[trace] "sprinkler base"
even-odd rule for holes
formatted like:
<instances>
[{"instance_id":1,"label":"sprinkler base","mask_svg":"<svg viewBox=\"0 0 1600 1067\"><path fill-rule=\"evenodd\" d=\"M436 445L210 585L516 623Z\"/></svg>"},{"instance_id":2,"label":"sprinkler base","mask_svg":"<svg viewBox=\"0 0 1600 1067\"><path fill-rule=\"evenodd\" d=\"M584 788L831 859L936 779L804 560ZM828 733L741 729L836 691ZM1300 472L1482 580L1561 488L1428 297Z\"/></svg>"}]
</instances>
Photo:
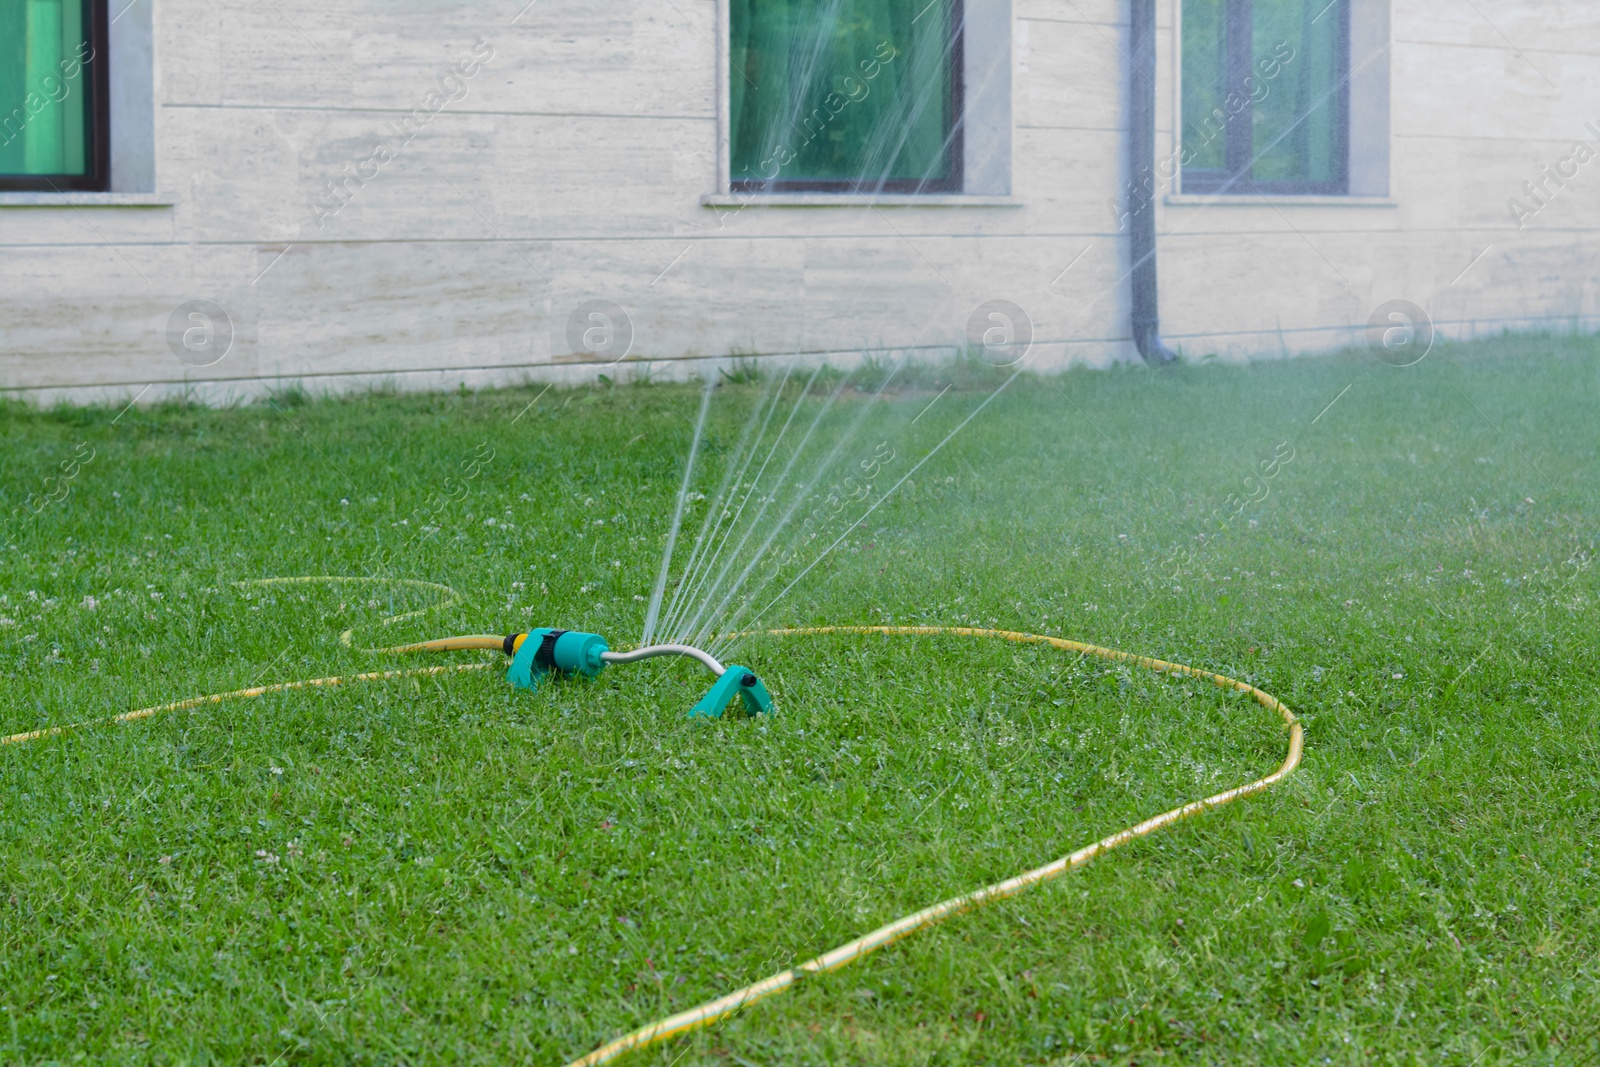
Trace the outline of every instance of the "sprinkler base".
<instances>
[{"instance_id":1,"label":"sprinkler base","mask_svg":"<svg viewBox=\"0 0 1600 1067\"><path fill-rule=\"evenodd\" d=\"M690 718L703 716L717 718L721 716L728 705L736 695L741 699L747 714L755 715L770 712L772 708L772 698L765 686L753 672L739 665L730 665L711 689L689 712Z\"/></svg>"}]
</instances>

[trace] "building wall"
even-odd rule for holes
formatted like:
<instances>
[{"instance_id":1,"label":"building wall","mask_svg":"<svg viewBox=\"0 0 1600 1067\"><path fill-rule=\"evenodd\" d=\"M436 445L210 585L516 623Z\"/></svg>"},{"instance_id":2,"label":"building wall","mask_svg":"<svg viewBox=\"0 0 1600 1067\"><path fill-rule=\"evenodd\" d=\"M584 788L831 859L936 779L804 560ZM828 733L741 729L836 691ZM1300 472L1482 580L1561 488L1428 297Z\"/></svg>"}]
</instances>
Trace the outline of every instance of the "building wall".
<instances>
[{"instance_id":1,"label":"building wall","mask_svg":"<svg viewBox=\"0 0 1600 1067\"><path fill-rule=\"evenodd\" d=\"M1592 6L1567 0L1460 4L1437 0L1393 4L1390 16L1390 198L1331 205L1251 202L1166 204L1161 230L1164 327L1185 349L1257 354L1321 349L1360 342L1371 311L1390 300L1406 299L1426 309L1441 336L1461 338L1509 330L1594 330L1600 321L1596 287L1600 253L1600 20ZM1579 140L1598 154L1540 207L1523 188L1568 155ZM1518 219L1507 204L1514 196L1537 214Z\"/></svg>"},{"instance_id":2,"label":"building wall","mask_svg":"<svg viewBox=\"0 0 1600 1067\"><path fill-rule=\"evenodd\" d=\"M154 188L56 202L35 194L0 194L0 387L43 400L193 388L212 398L242 397L293 380L315 390L386 382L410 389L595 374L568 358L567 321L584 301L607 299L626 310L635 335L629 358L658 360L654 374L693 373L704 357L915 349L938 355L961 343L974 308L993 298L1017 303L1034 323L1034 367L1129 360L1127 235L1115 216L1125 175L1127 4L1116 0L1013 0L1011 196L974 205L709 208L700 199L719 190L719 0L494 0L136 0L122 17L151 28L154 114ZM1583 0L1418 0L1393 6L1389 47L1389 194L1349 203L1161 197L1158 235L1164 334L1187 354L1261 355L1323 350L1359 340L1373 308L1393 298L1421 304L1447 337L1507 329L1595 327L1600 158L1584 166L1519 228L1509 206L1580 140L1600 149L1600 20ZM178 361L167 339L173 310L195 299L218 303L233 323L233 345L221 362L201 368ZM1159 144L1175 148L1175 1L1160 4ZM334 214L326 183L343 181L348 201ZM393 125L414 113L411 137Z\"/></svg>"}]
</instances>

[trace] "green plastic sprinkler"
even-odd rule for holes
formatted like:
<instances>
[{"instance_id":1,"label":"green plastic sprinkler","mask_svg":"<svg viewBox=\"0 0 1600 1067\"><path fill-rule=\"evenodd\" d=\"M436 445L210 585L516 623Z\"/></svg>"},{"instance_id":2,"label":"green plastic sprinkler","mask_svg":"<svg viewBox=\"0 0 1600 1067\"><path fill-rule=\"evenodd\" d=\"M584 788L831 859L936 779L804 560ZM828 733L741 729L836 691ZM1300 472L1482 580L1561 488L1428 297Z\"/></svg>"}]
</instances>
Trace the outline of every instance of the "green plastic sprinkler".
<instances>
[{"instance_id":1,"label":"green plastic sprinkler","mask_svg":"<svg viewBox=\"0 0 1600 1067\"><path fill-rule=\"evenodd\" d=\"M542 628L504 637L503 651L513 659L505 677L514 687L535 690L546 674L595 676L609 664L634 662L667 655L691 657L706 666L718 679L709 692L690 709L689 717L720 717L737 694L748 714L769 713L774 705L770 694L755 672L738 665L725 666L701 649L679 644L654 645L624 653L611 651L604 638L597 634L549 628Z\"/></svg>"}]
</instances>

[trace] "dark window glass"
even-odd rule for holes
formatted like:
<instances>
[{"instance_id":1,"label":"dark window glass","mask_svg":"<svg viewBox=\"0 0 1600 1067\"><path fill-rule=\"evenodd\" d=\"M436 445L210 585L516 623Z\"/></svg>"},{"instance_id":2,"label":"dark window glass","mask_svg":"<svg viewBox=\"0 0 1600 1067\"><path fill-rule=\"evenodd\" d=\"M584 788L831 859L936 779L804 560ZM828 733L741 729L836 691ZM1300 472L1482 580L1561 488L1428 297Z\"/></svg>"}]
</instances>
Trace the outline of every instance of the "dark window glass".
<instances>
[{"instance_id":1,"label":"dark window glass","mask_svg":"<svg viewBox=\"0 0 1600 1067\"><path fill-rule=\"evenodd\" d=\"M105 5L84 0L0 0L0 189L74 190L107 188L106 82L104 74Z\"/></svg>"},{"instance_id":2,"label":"dark window glass","mask_svg":"<svg viewBox=\"0 0 1600 1067\"><path fill-rule=\"evenodd\" d=\"M1349 0L1184 0L1182 18L1183 189L1191 193L1344 193L1347 189L1348 40Z\"/></svg>"},{"instance_id":3,"label":"dark window glass","mask_svg":"<svg viewBox=\"0 0 1600 1067\"><path fill-rule=\"evenodd\" d=\"M735 191L929 192L961 191L961 0L730 0L730 168Z\"/></svg>"}]
</instances>

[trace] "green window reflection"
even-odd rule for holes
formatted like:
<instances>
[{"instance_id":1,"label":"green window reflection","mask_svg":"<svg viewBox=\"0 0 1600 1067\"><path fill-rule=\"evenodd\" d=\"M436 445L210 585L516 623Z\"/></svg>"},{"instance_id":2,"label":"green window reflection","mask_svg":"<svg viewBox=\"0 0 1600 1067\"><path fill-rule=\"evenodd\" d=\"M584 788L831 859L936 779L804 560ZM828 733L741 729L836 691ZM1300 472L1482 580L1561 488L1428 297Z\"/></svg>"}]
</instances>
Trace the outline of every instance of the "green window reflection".
<instances>
[{"instance_id":1,"label":"green window reflection","mask_svg":"<svg viewBox=\"0 0 1600 1067\"><path fill-rule=\"evenodd\" d=\"M961 190L961 0L730 0L730 172L735 191L927 192Z\"/></svg>"},{"instance_id":2,"label":"green window reflection","mask_svg":"<svg viewBox=\"0 0 1600 1067\"><path fill-rule=\"evenodd\" d=\"M103 106L95 65L96 18L103 18L103 9L82 0L0 0L0 189L79 189L104 187Z\"/></svg>"},{"instance_id":3,"label":"green window reflection","mask_svg":"<svg viewBox=\"0 0 1600 1067\"><path fill-rule=\"evenodd\" d=\"M1184 0L1182 7L1182 138L1180 156L1185 192L1343 193L1347 190L1349 42L1349 0Z\"/></svg>"}]
</instances>

